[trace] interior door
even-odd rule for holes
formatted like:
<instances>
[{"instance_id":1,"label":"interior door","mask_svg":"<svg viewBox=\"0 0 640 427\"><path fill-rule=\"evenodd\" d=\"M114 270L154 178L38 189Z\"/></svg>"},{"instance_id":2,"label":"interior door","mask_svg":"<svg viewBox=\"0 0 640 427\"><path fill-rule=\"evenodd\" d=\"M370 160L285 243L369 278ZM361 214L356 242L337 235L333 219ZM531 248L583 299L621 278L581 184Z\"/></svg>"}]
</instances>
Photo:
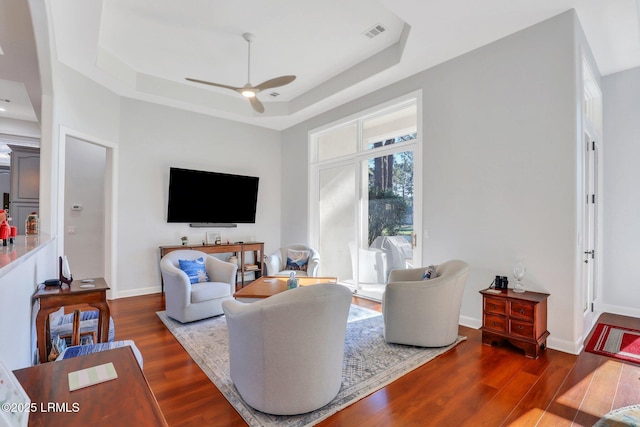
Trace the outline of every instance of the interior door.
<instances>
[{"instance_id":1,"label":"interior door","mask_svg":"<svg viewBox=\"0 0 640 427\"><path fill-rule=\"evenodd\" d=\"M584 164L585 184L586 193L585 198L586 205L585 212L585 226L583 244L584 265L583 266L583 300L584 322L584 330L589 331L594 321L594 302L596 298L597 260L600 254L596 252L598 235L598 231L597 227L598 221L598 190L597 186L598 180L598 146L589 134L585 134L585 140L586 152Z\"/></svg>"}]
</instances>

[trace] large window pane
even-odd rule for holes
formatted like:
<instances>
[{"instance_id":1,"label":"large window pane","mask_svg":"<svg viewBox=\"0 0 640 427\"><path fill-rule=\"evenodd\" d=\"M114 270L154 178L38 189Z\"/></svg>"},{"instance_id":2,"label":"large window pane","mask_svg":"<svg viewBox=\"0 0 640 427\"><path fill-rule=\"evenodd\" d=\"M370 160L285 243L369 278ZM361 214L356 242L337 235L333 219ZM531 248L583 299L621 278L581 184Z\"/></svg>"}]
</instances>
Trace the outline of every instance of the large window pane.
<instances>
[{"instance_id":1,"label":"large window pane","mask_svg":"<svg viewBox=\"0 0 640 427\"><path fill-rule=\"evenodd\" d=\"M363 121L363 142L365 145L365 149L372 149L416 138L417 126L417 116L416 105L413 104L400 110L369 118Z\"/></svg>"},{"instance_id":2,"label":"large window pane","mask_svg":"<svg viewBox=\"0 0 640 427\"><path fill-rule=\"evenodd\" d=\"M319 233L320 239L319 248L322 258L321 267L321 274L346 278L353 277L351 258L348 247L355 242L357 221L356 217L358 198L356 192L357 173L355 164L342 166L321 170L319 176Z\"/></svg>"},{"instance_id":3,"label":"large window pane","mask_svg":"<svg viewBox=\"0 0 640 427\"><path fill-rule=\"evenodd\" d=\"M355 153L357 151L358 131L358 123L352 123L329 131L324 132L318 135L317 147L318 151L317 156L317 161L331 159Z\"/></svg>"}]
</instances>

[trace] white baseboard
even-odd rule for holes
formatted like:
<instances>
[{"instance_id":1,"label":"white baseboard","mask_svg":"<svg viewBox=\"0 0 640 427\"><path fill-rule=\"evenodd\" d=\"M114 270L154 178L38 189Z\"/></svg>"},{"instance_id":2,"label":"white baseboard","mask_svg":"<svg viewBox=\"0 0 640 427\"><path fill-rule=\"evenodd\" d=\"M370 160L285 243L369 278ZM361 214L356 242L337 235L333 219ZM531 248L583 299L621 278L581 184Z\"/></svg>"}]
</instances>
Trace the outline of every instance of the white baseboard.
<instances>
[{"instance_id":1,"label":"white baseboard","mask_svg":"<svg viewBox=\"0 0 640 427\"><path fill-rule=\"evenodd\" d=\"M113 292L111 296L113 300L114 299L124 298L145 295L152 294L161 292L161 286L160 285L156 286L143 288L139 288L131 290L119 290L116 294L116 296Z\"/></svg>"},{"instance_id":2,"label":"white baseboard","mask_svg":"<svg viewBox=\"0 0 640 427\"><path fill-rule=\"evenodd\" d=\"M552 335L547 338L547 348L575 355L579 355L582 350L582 340L575 342L568 341L555 338Z\"/></svg>"},{"instance_id":3,"label":"white baseboard","mask_svg":"<svg viewBox=\"0 0 640 427\"><path fill-rule=\"evenodd\" d=\"M603 304L599 307L601 313L608 313L620 315L633 317L640 318L640 309L624 306L619 306L607 304Z\"/></svg>"},{"instance_id":4,"label":"white baseboard","mask_svg":"<svg viewBox=\"0 0 640 427\"><path fill-rule=\"evenodd\" d=\"M482 326L482 321L479 319L474 318L467 316L463 316L461 315L459 319L459 324L463 326L475 329L480 329Z\"/></svg>"}]
</instances>

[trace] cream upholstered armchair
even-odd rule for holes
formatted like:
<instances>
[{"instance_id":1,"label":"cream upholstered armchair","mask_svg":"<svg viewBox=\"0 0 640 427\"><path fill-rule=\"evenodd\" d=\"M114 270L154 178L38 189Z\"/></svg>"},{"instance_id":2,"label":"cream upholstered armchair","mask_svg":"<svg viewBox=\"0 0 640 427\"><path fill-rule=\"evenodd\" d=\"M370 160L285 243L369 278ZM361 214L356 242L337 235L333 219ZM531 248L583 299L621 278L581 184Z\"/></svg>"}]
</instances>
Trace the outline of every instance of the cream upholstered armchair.
<instances>
[{"instance_id":1,"label":"cream upholstered armchair","mask_svg":"<svg viewBox=\"0 0 640 427\"><path fill-rule=\"evenodd\" d=\"M318 409L334 399L341 387L345 334L352 292L344 286L335 284L319 284L289 290L254 303L244 303L233 300L223 302L229 334L230 377L244 401L253 408L266 413L280 415L291 415L305 413Z\"/></svg>"},{"instance_id":2,"label":"cream upholstered armchair","mask_svg":"<svg viewBox=\"0 0 640 427\"><path fill-rule=\"evenodd\" d=\"M320 256L317 250L305 244L292 244L283 247L270 255L265 257L265 263L267 270L267 275L274 276L289 275L292 270L298 276L302 276L317 277L320 260Z\"/></svg>"},{"instance_id":3,"label":"cream upholstered armchair","mask_svg":"<svg viewBox=\"0 0 640 427\"><path fill-rule=\"evenodd\" d=\"M468 263L458 260L452 260L435 266L436 278L421 280L427 268L401 269L392 270L382 300L384 324L384 337L387 342L426 347L439 347L448 345L454 342L458 335L459 316L463 292L469 271Z\"/></svg>"},{"instance_id":4,"label":"cream upholstered armchair","mask_svg":"<svg viewBox=\"0 0 640 427\"><path fill-rule=\"evenodd\" d=\"M166 311L168 316L183 323L223 314L221 303L225 300L231 299L235 289L237 265L223 261L197 250L176 250L167 254L161 259L160 266L166 294ZM202 258L206 274L196 280L192 280L180 267L180 261L193 261Z\"/></svg>"}]
</instances>

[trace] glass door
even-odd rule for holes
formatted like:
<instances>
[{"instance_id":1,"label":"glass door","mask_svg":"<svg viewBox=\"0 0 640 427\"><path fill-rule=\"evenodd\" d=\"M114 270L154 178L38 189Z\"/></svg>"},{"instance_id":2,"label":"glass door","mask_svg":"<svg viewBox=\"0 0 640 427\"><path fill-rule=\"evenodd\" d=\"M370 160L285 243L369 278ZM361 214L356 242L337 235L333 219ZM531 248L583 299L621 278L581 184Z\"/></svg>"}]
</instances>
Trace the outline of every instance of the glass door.
<instances>
[{"instance_id":1,"label":"glass door","mask_svg":"<svg viewBox=\"0 0 640 427\"><path fill-rule=\"evenodd\" d=\"M420 258L415 236L419 228L414 218L420 218L414 211L420 206L413 193L419 194L415 187L420 181L415 159L419 146L417 138L417 106L415 100L333 127L312 136L311 180L311 241L316 242L322 260L319 273L325 276L337 276L340 282L351 287L360 295L381 300L391 269L413 267ZM314 213L314 200L318 202Z\"/></svg>"}]
</instances>

